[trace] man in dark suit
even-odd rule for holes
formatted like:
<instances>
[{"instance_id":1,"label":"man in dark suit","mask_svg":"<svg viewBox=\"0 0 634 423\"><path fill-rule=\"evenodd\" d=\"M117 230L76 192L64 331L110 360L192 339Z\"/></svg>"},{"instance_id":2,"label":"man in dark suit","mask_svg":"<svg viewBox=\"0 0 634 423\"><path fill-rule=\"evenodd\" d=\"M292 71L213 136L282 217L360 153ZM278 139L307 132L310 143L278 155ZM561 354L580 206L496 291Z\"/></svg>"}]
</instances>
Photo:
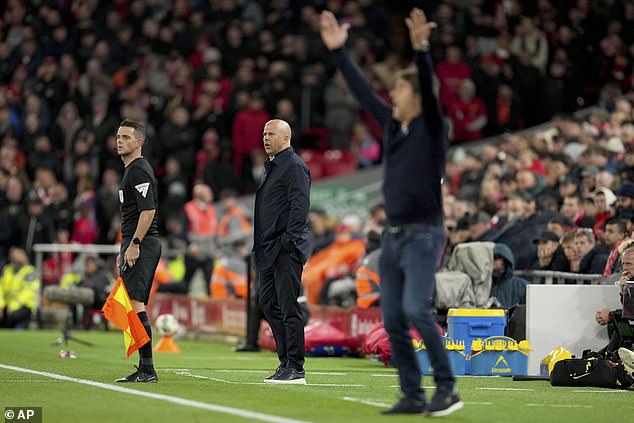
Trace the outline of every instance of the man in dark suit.
<instances>
[{"instance_id":1,"label":"man in dark suit","mask_svg":"<svg viewBox=\"0 0 634 423\"><path fill-rule=\"evenodd\" d=\"M265 174L255 196L254 221L254 242L253 253L255 257L260 306L273 332L280 364L274 374L264 380L270 383L305 384L304 361L304 336L302 312L297 299L300 294L302 268L307 259L309 248L308 214L309 210L310 173L305 163L291 148L291 129L287 122L276 119L266 123L263 133L264 149L269 158L265 163Z\"/></svg>"}]
</instances>

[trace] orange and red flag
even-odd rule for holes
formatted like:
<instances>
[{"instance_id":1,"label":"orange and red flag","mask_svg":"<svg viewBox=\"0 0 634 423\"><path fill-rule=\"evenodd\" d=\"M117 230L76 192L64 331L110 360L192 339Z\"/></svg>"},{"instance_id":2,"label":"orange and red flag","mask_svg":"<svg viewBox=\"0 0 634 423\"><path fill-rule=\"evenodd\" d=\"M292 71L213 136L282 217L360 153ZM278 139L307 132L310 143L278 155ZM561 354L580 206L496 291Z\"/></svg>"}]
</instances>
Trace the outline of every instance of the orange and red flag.
<instances>
[{"instance_id":1,"label":"orange and red flag","mask_svg":"<svg viewBox=\"0 0 634 423\"><path fill-rule=\"evenodd\" d=\"M150 339L137 314L134 310L122 279L119 277L115 285L109 295L102 309L104 316L118 328L123 331L124 341L127 357L145 344L150 341Z\"/></svg>"}]
</instances>

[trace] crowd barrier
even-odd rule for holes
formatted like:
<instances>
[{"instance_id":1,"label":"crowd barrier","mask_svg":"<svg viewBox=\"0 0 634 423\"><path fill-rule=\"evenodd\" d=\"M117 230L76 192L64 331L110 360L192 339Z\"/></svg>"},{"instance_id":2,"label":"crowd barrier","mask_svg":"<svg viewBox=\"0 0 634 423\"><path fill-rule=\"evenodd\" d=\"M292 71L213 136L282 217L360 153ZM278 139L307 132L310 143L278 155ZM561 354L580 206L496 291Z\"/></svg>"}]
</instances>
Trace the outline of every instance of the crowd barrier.
<instances>
[{"instance_id":1,"label":"crowd barrier","mask_svg":"<svg viewBox=\"0 0 634 423\"><path fill-rule=\"evenodd\" d=\"M599 274L582 274L566 272L539 270L516 270L513 275L526 279L530 284L563 285L589 285L602 284L607 278Z\"/></svg>"}]
</instances>

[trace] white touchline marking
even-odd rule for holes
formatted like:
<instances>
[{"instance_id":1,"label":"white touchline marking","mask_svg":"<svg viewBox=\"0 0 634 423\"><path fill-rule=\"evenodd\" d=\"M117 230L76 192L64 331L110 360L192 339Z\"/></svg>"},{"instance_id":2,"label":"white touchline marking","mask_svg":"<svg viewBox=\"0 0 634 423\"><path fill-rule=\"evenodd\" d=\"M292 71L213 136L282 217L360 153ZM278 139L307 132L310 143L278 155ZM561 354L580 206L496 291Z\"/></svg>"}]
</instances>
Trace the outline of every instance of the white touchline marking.
<instances>
[{"instance_id":1,"label":"white touchline marking","mask_svg":"<svg viewBox=\"0 0 634 423\"><path fill-rule=\"evenodd\" d=\"M2 379L1 378L0 383L57 383L61 381L53 380L32 380L24 379L26 380L14 379Z\"/></svg>"},{"instance_id":2,"label":"white touchline marking","mask_svg":"<svg viewBox=\"0 0 634 423\"><path fill-rule=\"evenodd\" d=\"M493 403L491 402L469 402L465 401L464 404L467 405L481 405L486 406L493 405Z\"/></svg>"},{"instance_id":3,"label":"white touchline marking","mask_svg":"<svg viewBox=\"0 0 634 423\"><path fill-rule=\"evenodd\" d=\"M502 388L484 387L478 387L477 390L482 390L501 391L534 391L534 389L522 388Z\"/></svg>"},{"instance_id":4,"label":"white touchline marking","mask_svg":"<svg viewBox=\"0 0 634 423\"><path fill-rule=\"evenodd\" d=\"M263 382L235 381L232 381L218 378L200 375L193 374L188 371L176 371L175 374L194 378L205 379L228 384L243 385L274 385L274 384ZM332 384L322 383L324 384L316 383L309 383L301 386L311 386L334 387L363 387L366 385L358 384Z\"/></svg>"},{"instance_id":5,"label":"white touchline marking","mask_svg":"<svg viewBox=\"0 0 634 423\"><path fill-rule=\"evenodd\" d=\"M347 374L348 373L336 372L313 372L309 370L306 372L309 376L312 375L317 375L336 376L346 376Z\"/></svg>"},{"instance_id":6,"label":"white touchline marking","mask_svg":"<svg viewBox=\"0 0 634 423\"><path fill-rule=\"evenodd\" d=\"M213 404L157 393L142 391L99 382L71 377L53 373L0 364L0 368L13 371L41 376L63 381L72 382L95 387L107 390L159 400L185 406L206 410L263 421L278 423L306 423L305 421L293 419L230 407Z\"/></svg>"},{"instance_id":7,"label":"white touchline marking","mask_svg":"<svg viewBox=\"0 0 634 423\"><path fill-rule=\"evenodd\" d=\"M211 371L217 372L240 373L271 373L271 371L265 370L246 370L224 369L214 369ZM309 375L317 375L338 376L346 376L348 373L334 372L313 372L309 370L305 372Z\"/></svg>"},{"instance_id":8,"label":"white touchline marking","mask_svg":"<svg viewBox=\"0 0 634 423\"><path fill-rule=\"evenodd\" d=\"M307 383L306 387L307 386L313 386L332 387L363 387L366 385L360 384L334 384L322 383L324 384L316 383Z\"/></svg>"},{"instance_id":9,"label":"white touchline marking","mask_svg":"<svg viewBox=\"0 0 634 423\"><path fill-rule=\"evenodd\" d=\"M611 390L606 388L606 390L574 390L571 392L580 393L622 393L629 392L631 391L625 390L619 390L611 389Z\"/></svg>"},{"instance_id":10,"label":"white touchline marking","mask_svg":"<svg viewBox=\"0 0 634 423\"><path fill-rule=\"evenodd\" d=\"M396 373L392 373L394 374L372 374L369 376L374 377L398 377L398 374Z\"/></svg>"},{"instance_id":11,"label":"white touchline marking","mask_svg":"<svg viewBox=\"0 0 634 423\"><path fill-rule=\"evenodd\" d=\"M594 407L591 405L569 404L545 404L527 403L526 406L533 407L541 407L562 408L581 408L590 409Z\"/></svg>"},{"instance_id":12,"label":"white touchline marking","mask_svg":"<svg viewBox=\"0 0 634 423\"><path fill-rule=\"evenodd\" d=\"M422 386L423 389L436 389L436 386ZM392 388L400 388L400 385L390 385L387 387Z\"/></svg>"},{"instance_id":13,"label":"white touchline marking","mask_svg":"<svg viewBox=\"0 0 634 423\"><path fill-rule=\"evenodd\" d=\"M391 406L391 404L379 401L370 400L357 398L349 397L345 396L347 397L342 397L343 400L348 401L361 403L367 405L384 408L387 408Z\"/></svg>"}]
</instances>

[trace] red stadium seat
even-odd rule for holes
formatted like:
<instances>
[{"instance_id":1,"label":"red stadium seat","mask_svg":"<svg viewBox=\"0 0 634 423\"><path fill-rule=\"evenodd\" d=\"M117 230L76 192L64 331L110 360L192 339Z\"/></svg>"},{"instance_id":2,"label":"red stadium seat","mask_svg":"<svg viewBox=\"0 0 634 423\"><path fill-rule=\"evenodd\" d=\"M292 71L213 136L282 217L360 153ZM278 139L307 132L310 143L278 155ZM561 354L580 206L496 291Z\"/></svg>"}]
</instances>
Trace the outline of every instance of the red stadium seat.
<instances>
[{"instance_id":1,"label":"red stadium seat","mask_svg":"<svg viewBox=\"0 0 634 423\"><path fill-rule=\"evenodd\" d=\"M310 170L311 174L311 179L314 181L319 179L324 176L323 167L323 154L319 151L307 149L302 149L298 151L300 156L306 163Z\"/></svg>"},{"instance_id":2,"label":"red stadium seat","mask_svg":"<svg viewBox=\"0 0 634 423\"><path fill-rule=\"evenodd\" d=\"M354 172L357 168L357 164L353 155L348 151L337 149L329 150L324 153L323 168L324 172L324 176L335 176Z\"/></svg>"}]
</instances>

